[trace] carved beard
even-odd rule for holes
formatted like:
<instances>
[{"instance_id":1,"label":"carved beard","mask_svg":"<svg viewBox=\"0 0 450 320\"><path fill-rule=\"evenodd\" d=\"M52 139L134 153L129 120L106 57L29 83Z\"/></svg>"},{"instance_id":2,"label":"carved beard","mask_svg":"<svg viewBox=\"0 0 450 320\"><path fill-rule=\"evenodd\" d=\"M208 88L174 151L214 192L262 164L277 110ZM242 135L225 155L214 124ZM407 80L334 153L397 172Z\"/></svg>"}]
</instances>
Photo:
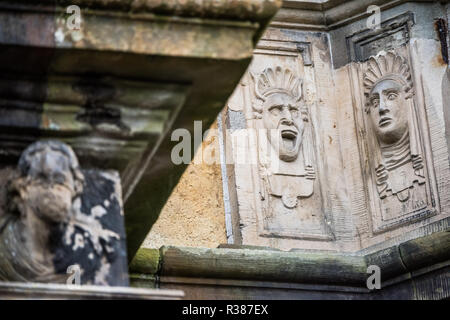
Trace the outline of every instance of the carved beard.
<instances>
[{"instance_id":1,"label":"carved beard","mask_svg":"<svg viewBox=\"0 0 450 320\"><path fill-rule=\"evenodd\" d=\"M55 223L65 222L69 220L71 209L73 191L63 185L57 184L52 185L38 184L32 184L26 187L27 192L25 200L29 206L35 212L36 216L45 221Z\"/></svg>"},{"instance_id":2,"label":"carved beard","mask_svg":"<svg viewBox=\"0 0 450 320\"><path fill-rule=\"evenodd\" d=\"M56 274L53 263L54 258L49 245L56 224L64 221L69 217L72 193L70 189L65 186L56 184L52 185L27 181L26 179L19 179L16 184L19 194L16 203L21 215L6 215L0 219L0 251L4 255L0 262L0 280L65 283L67 274Z\"/></svg>"},{"instance_id":3,"label":"carved beard","mask_svg":"<svg viewBox=\"0 0 450 320\"><path fill-rule=\"evenodd\" d=\"M303 130L299 132L299 131L294 125L290 126L280 124L276 130L268 130L268 137L269 141L274 148L278 151L279 159L283 161L290 162L294 161L297 159L302 141Z\"/></svg>"}]
</instances>

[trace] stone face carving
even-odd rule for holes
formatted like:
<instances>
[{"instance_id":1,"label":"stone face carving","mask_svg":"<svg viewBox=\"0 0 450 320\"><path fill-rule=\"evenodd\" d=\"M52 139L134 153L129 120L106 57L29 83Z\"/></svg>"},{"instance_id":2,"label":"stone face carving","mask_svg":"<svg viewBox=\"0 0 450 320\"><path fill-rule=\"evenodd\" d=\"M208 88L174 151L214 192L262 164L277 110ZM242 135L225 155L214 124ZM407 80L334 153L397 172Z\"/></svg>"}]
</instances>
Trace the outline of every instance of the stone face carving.
<instances>
[{"instance_id":1,"label":"stone face carving","mask_svg":"<svg viewBox=\"0 0 450 320\"><path fill-rule=\"evenodd\" d=\"M367 137L371 151L372 173L380 203L381 218L384 223L388 223L406 214L426 209L430 201L426 187L426 175L424 165L424 159L417 116L413 98L414 90L410 69L406 59L399 55L392 52L386 54L370 58L366 65L363 81L365 98L365 111L370 128Z\"/></svg>"},{"instance_id":2,"label":"stone face carving","mask_svg":"<svg viewBox=\"0 0 450 320\"><path fill-rule=\"evenodd\" d=\"M127 276L126 257L120 185L117 175L95 170L81 170L76 156L70 147L58 141L46 141L33 143L23 152L19 162L17 175L9 183L7 198L7 206L0 211L0 280L16 281L56 282L65 283L69 276L66 272L70 266L78 265L81 274L81 283L103 285L124 285L128 283Z\"/></svg>"},{"instance_id":3,"label":"stone face carving","mask_svg":"<svg viewBox=\"0 0 450 320\"><path fill-rule=\"evenodd\" d=\"M278 67L274 69L270 68L265 69L255 82L255 94L258 100L253 104L256 112L256 118L262 118L263 127L270 145L269 152L270 171L267 182L270 194L277 197L281 197L284 207L291 209L297 206L299 198L312 196L313 190L313 182L315 174L311 159L312 153L310 146L311 141L310 128L308 124L308 112L306 107L302 107L300 101L302 97L302 80L294 75L290 70ZM280 162L276 161L272 162L274 154L279 158ZM290 166L283 163L294 163Z\"/></svg>"},{"instance_id":4,"label":"stone face carving","mask_svg":"<svg viewBox=\"0 0 450 320\"><path fill-rule=\"evenodd\" d=\"M274 70L270 68L266 69L260 76L256 84L255 89L256 96L263 102L261 110L258 107L257 111L262 113L262 118L268 133L268 138L271 144L275 145L280 159L287 162L291 162L297 159L302 141L304 127L303 120L300 114L298 103L301 98L301 79L295 77L289 69L282 70L280 66ZM271 137L274 129L276 131L275 142Z\"/></svg>"},{"instance_id":5,"label":"stone face carving","mask_svg":"<svg viewBox=\"0 0 450 320\"><path fill-rule=\"evenodd\" d=\"M322 87L330 88L327 71L329 62L326 51L328 39L321 34L288 36L280 38L279 32L275 31L266 34L259 42L249 70L228 102L227 118L223 124L229 128L224 138L225 156L233 158L233 180L229 185L236 188L236 196L232 189L229 196L236 199L236 207L231 203L228 230L232 230L232 242L247 245L268 246L284 250L304 247L322 249L329 249L335 236L330 230L335 221L335 212L331 208L333 194L329 192L328 164L324 156L324 148L337 146L332 119L333 111L326 98L318 94ZM337 152L329 157L335 159Z\"/></svg>"},{"instance_id":6,"label":"stone face carving","mask_svg":"<svg viewBox=\"0 0 450 320\"><path fill-rule=\"evenodd\" d=\"M294 74L289 68L279 66L265 68L260 74L251 73L254 84L254 98L252 106L257 123L258 135L259 170L262 207L262 222L260 228L260 235L268 237L311 238L328 238L323 223L323 217L319 214L321 210L321 198L320 191L315 189L316 175L314 165L314 155L311 124L308 109L303 100L302 79Z\"/></svg>"}]
</instances>

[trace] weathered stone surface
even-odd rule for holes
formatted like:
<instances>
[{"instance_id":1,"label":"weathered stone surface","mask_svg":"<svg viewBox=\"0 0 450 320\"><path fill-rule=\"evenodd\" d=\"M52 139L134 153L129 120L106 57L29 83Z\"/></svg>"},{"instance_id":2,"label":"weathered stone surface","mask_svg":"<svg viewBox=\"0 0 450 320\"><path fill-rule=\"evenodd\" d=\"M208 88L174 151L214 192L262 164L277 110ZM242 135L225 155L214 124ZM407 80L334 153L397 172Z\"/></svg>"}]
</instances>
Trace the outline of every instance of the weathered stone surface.
<instances>
[{"instance_id":1,"label":"weathered stone surface","mask_svg":"<svg viewBox=\"0 0 450 320\"><path fill-rule=\"evenodd\" d=\"M72 4L94 9L118 9L123 12L129 12L133 13L144 12L173 16L181 16L207 18L216 18L236 20L263 21L270 20L273 14L281 4L281 0L249 0L227 1L201 0L167 0L163 1L159 0L130 0L126 1L114 0L47 0L41 2L52 4L57 4L62 7L67 6Z\"/></svg>"},{"instance_id":2,"label":"weathered stone surface","mask_svg":"<svg viewBox=\"0 0 450 320\"><path fill-rule=\"evenodd\" d=\"M234 230L234 234L240 234L242 239L235 237L233 242L248 245L270 246L287 250L300 247L314 249L336 248L332 241L335 236L330 228L335 221L344 218L342 210L331 188L336 182L331 183L327 179L339 179L338 176L330 174L332 166L338 166L339 162L332 157L340 153L335 141L336 130L333 126L336 113L334 106L328 103L330 94L328 88L331 84L329 73L329 54L325 51L329 44L323 34L307 34L299 32L283 33L275 29L269 29L258 44L251 67L229 102L228 109L235 111L240 111L245 115L246 127L242 130L231 130L226 139L233 145L227 151L228 159L234 160L235 183L237 192L237 216L239 220L239 231ZM281 146L294 142L295 158L286 157L282 148L277 149L277 140L281 140ZM284 122L294 125L294 139L280 127ZM281 105L290 109L289 113L278 112L275 116L270 110ZM288 90L282 77L288 74L299 81L287 84ZM277 102L284 96L298 97L295 101ZM267 98L262 94L260 90L266 90ZM275 139L267 139L275 132ZM274 127L270 122L272 118L276 123ZM268 83L260 89L260 84ZM347 233L345 229L341 233Z\"/></svg>"},{"instance_id":3,"label":"weathered stone surface","mask_svg":"<svg viewBox=\"0 0 450 320\"><path fill-rule=\"evenodd\" d=\"M141 247L150 248L159 248L164 245L171 245L216 248L219 244L227 242L225 227L224 204L222 192L221 172L219 156L219 146L217 124L214 123L191 161L161 212L157 221L153 226Z\"/></svg>"},{"instance_id":4,"label":"weathered stone surface","mask_svg":"<svg viewBox=\"0 0 450 320\"><path fill-rule=\"evenodd\" d=\"M160 267L160 250L156 249L141 248L137 253L133 259L130 264L130 269L134 270L134 272L152 275L157 274Z\"/></svg>"}]
</instances>

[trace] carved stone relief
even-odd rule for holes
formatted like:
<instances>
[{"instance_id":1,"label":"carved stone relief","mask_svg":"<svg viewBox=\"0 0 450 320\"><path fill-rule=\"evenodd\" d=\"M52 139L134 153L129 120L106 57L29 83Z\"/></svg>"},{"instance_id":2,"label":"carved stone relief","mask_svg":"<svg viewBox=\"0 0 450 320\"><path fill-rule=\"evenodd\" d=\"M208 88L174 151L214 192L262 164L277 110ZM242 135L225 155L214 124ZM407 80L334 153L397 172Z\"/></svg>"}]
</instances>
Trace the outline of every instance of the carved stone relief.
<instances>
[{"instance_id":1,"label":"carved stone relief","mask_svg":"<svg viewBox=\"0 0 450 320\"><path fill-rule=\"evenodd\" d=\"M414 12L414 6L406 6L401 10L385 10L378 28L370 28L363 19L336 28L326 33L287 29L275 27L267 31L255 50L254 60L228 104L228 120L238 128L255 129L255 136L233 142L233 152L240 154L246 150L257 157L256 166L236 164L233 168L236 188L236 217L243 244L268 246L286 250L299 248L353 252L373 250L448 228L448 183L450 174L444 128L446 99L441 82L447 68L433 22L426 25L422 22L431 17L427 14Z\"/></svg>"},{"instance_id":2,"label":"carved stone relief","mask_svg":"<svg viewBox=\"0 0 450 320\"><path fill-rule=\"evenodd\" d=\"M314 191L314 183L316 179L314 165L315 161L312 136L312 130L308 110L302 99L302 79L293 74L289 69L277 66L273 68L267 68L257 76L253 74L255 98L252 105L254 110L258 129L259 173L261 181L261 198L263 210L263 226L261 233L267 236L286 236L296 238L311 236L315 238L320 236L321 226L320 218L309 210L320 211L320 190Z\"/></svg>"},{"instance_id":3,"label":"carved stone relief","mask_svg":"<svg viewBox=\"0 0 450 320\"><path fill-rule=\"evenodd\" d=\"M414 100L415 88L411 69L406 56L394 51L390 51L371 58L364 64L362 83L364 94L364 117L366 125L366 138L368 153L370 177L368 183L372 184L371 201L373 209L373 232L379 232L384 231L405 223L426 217L436 213L436 204L430 186L430 181L425 158L423 140L417 109L418 105Z\"/></svg>"},{"instance_id":4,"label":"carved stone relief","mask_svg":"<svg viewBox=\"0 0 450 320\"><path fill-rule=\"evenodd\" d=\"M128 285L127 262L120 181L117 173L95 170L82 170L73 151L69 146L57 141L39 141L29 146L22 154L19 161L18 170L10 175L7 192L1 196L7 199L0 212L0 280L67 283L69 269L77 266L82 284L111 285Z\"/></svg>"},{"instance_id":5,"label":"carved stone relief","mask_svg":"<svg viewBox=\"0 0 450 320\"><path fill-rule=\"evenodd\" d=\"M240 139L233 143L234 150L239 152L246 151L257 156L256 163L249 165L235 164L237 185L240 190L249 192L254 204L248 201L244 194L239 194L241 230L244 244L263 245L277 241L277 246L283 248L296 247L296 241L313 240L324 241L332 239L324 212L324 201L320 178L320 166L316 154L314 126L310 108L315 103L314 96L315 87L309 43L305 42L298 43L282 41L272 41L262 39L255 52L255 58L247 74L229 102L229 108L235 111L241 110L246 119L246 142ZM246 210L250 206L254 206L255 210Z\"/></svg>"}]
</instances>

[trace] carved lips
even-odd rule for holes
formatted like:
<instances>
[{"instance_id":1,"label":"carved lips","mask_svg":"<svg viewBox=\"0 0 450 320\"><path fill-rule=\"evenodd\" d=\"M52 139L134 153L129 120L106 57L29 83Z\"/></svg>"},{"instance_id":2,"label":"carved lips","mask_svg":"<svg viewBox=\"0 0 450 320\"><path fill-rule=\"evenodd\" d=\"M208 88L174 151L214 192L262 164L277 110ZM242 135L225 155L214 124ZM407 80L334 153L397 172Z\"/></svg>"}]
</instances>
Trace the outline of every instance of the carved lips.
<instances>
[{"instance_id":1,"label":"carved lips","mask_svg":"<svg viewBox=\"0 0 450 320\"><path fill-rule=\"evenodd\" d=\"M298 131L294 128L295 129L287 129L281 130L281 136L283 139L287 139L292 140L296 139L297 135L298 135Z\"/></svg>"},{"instance_id":2,"label":"carved lips","mask_svg":"<svg viewBox=\"0 0 450 320\"><path fill-rule=\"evenodd\" d=\"M283 128L280 128L280 133L282 140L282 145L290 151L296 147L298 132L294 125L286 128L281 127Z\"/></svg>"},{"instance_id":3,"label":"carved lips","mask_svg":"<svg viewBox=\"0 0 450 320\"><path fill-rule=\"evenodd\" d=\"M387 126L392 123L392 118L388 117L382 117L379 122L379 126L382 127Z\"/></svg>"}]
</instances>

